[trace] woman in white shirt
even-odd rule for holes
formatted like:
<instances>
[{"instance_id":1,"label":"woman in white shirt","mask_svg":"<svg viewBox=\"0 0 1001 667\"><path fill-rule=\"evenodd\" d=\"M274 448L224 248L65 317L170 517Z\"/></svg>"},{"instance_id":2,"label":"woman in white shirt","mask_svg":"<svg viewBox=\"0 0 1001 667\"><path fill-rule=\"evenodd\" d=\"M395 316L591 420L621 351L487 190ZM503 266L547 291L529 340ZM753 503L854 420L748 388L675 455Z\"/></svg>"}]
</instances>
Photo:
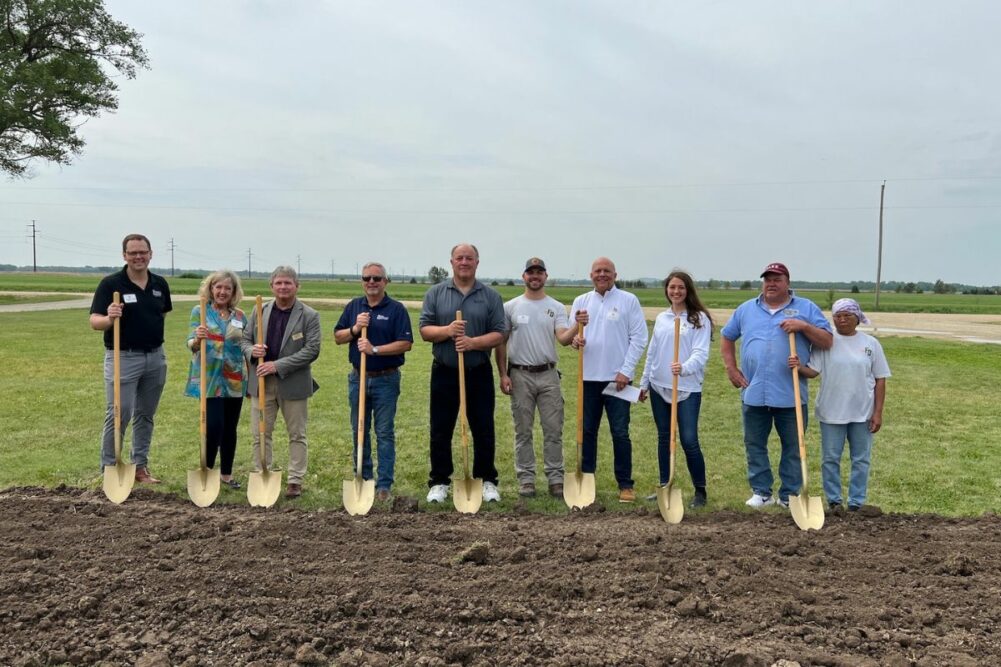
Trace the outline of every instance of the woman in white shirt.
<instances>
[{"instance_id":1,"label":"woman in white shirt","mask_svg":"<svg viewBox=\"0 0 1001 667\"><path fill-rule=\"evenodd\" d=\"M808 367L800 367L800 373L809 378L823 375L814 413L820 423L822 455L822 477L825 494L832 512L842 508L842 489L840 463L847 437L849 445L851 468L848 490L848 511L858 510L866 501L872 437L881 428L887 378L891 373L880 344L873 336L857 331L859 323L870 323L855 300L846 297L833 303L832 312L835 329L833 346L828 350L813 350ZM790 366L799 364L798 357L792 356Z\"/></svg>"},{"instance_id":2,"label":"woman in white shirt","mask_svg":"<svg viewBox=\"0 0 1001 667\"><path fill-rule=\"evenodd\" d=\"M670 307L657 316L640 385L642 402L650 397L652 411L658 432L658 457L661 485L666 484L669 476L669 459L672 385L674 376L678 376L678 432L695 491L690 507L695 508L703 507L707 501L705 463L698 437L698 424L705 367L708 359L712 329L712 319L699 299L691 275L675 269L664 280L664 288ZM677 318L681 320L679 355L679 363L673 363L674 323Z\"/></svg>"}]
</instances>

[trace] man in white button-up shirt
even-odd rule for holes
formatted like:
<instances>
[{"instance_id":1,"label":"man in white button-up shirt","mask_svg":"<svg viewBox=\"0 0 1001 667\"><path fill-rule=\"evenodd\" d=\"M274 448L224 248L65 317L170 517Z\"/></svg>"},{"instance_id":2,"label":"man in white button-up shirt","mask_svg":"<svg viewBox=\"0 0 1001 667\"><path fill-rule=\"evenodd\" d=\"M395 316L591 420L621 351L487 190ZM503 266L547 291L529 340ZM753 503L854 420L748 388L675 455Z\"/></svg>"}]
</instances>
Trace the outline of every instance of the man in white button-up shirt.
<instances>
[{"instance_id":1,"label":"man in white button-up shirt","mask_svg":"<svg viewBox=\"0 0 1001 667\"><path fill-rule=\"evenodd\" d=\"M597 437L603 409L607 415L612 438L614 467L620 502L633 502L635 498L632 475L631 444L629 433L630 405L628 401L603 394L604 389L611 383L620 391L632 382L637 364L648 341L648 333L642 308L636 296L615 287L616 273L614 263L608 258L600 257L592 263L590 277L595 289L576 298L571 309L571 319L585 325L584 337L573 338L573 347L584 347L584 382L582 472L595 472L597 455Z\"/></svg>"}]
</instances>

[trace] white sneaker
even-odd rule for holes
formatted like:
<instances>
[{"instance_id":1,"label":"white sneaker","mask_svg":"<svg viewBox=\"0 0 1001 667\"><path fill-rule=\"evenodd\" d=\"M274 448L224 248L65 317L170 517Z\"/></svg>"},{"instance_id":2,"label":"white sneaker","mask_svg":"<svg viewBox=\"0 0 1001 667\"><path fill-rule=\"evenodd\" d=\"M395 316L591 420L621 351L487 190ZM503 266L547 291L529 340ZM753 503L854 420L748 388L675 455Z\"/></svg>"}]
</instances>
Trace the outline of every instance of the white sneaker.
<instances>
[{"instance_id":1,"label":"white sneaker","mask_svg":"<svg viewBox=\"0 0 1001 667\"><path fill-rule=\"evenodd\" d=\"M427 502L432 503L440 503L445 501L448 495L449 485L440 484L432 486L427 495Z\"/></svg>"},{"instance_id":2,"label":"white sneaker","mask_svg":"<svg viewBox=\"0 0 1001 667\"><path fill-rule=\"evenodd\" d=\"M495 484L491 482L484 482L483 485L482 497L485 502L497 502L501 500L501 497Z\"/></svg>"},{"instance_id":3,"label":"white sneaker","mask_svg":"<svg viewBox=\"0 0 1001 667\"><path fill-rule=\"evenodd\" d=\"M763 496L755 492L745 503L747 506L758 509L764 507L775 504L775 500L773 496Z\"/></svg>"},{"instance_id":4,"label":"white sneaker","mask_svg":"<svg viewBox=\"0 0 1001 667\"><path fill-rule=\"evenodd\" d=\"M777 506L779 506L788 509L789 507L789 501L787 500L783 501L782 499L778 499L776 502Z\"/></svg>"}]
</instances>

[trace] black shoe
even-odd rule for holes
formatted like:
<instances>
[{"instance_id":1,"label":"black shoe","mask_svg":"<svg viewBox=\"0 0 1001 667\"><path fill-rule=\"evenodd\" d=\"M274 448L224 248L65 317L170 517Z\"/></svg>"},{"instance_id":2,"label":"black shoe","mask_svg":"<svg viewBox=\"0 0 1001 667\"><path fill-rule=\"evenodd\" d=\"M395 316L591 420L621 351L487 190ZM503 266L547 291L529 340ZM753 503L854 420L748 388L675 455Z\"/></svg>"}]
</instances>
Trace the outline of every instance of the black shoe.
<instances>
[{"instance_id":1,"label":"black shoe","mask_svg":"<svg viewBox=\"0 0 1001 667\"><path fill-rule=\"evenodd\" d=\"M851 512L858 512L861 508L861 506L855 505L849 505L848 507L848 511Z\"/></svg>"},{"instance_id":2,"label":"black shoe","mask_svg":"<svg viewBox=\"0 0 1001 667\"><path fill-rule=\"evenodd\" d=\"M698 509L706 506L707 502L707 496L706 491L697 489L693 498L689 505L689 509Z\"/></svg>"}]
</instances>

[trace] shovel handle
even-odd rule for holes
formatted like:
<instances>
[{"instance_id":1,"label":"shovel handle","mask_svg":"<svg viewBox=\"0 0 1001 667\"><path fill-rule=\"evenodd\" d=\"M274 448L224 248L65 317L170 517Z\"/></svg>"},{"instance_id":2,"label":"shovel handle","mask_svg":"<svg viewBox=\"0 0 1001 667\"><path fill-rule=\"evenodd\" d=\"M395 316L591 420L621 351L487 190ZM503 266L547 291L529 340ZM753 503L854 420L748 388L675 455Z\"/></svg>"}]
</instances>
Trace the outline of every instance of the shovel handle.
<instances>
[{"instance_id":1,"label":"shovel handle","mask_svg":"<svg viewBox=\"0 0 1001 667\"><path fill-rule=\"evenodd\" d=\"M360 354L359 373L359 383L356 449L357 449L356 464L356 479L360 480L362 476L363 445L365 433L366 388L366 379L367 373L366 366L367 354ZM361 328L360 339L367 339L367 326Z\"/></svg>"},{"instance_id":2,"label":"shovel handle","mask_svg":"<svg viewBox=\"0 0 1001 667\"><path fill-rule=\"evenodd\" d=\"M672 395L669 451L670 455L669 485L673 482L674 472L674 460L676 449L676 438L677 432L678 410L677 406L678 400L678 375L675 375L672 370ZM673 363L678 363L680 354L680 341L681 321L680 317L675 316L674 321L673 358Z\"/></svg>"},{"instance_id":3,"label":"shovel handle","mask_svg":"<svg viewBox=\"0 0 1001 667\"><path fill-rule=\"evenodd\" d=\"M199 394L200 412L200 437L201 441L200 452L200 466L203 471L207 466L207 371L206 367L207 361L207 348L208 338L199 343L200 353L200 390ZM203 295L200 299L200 327L206 327L206 320L207 298Z\"/></svg>"},{"instance_id":4,"label":"shovel handle","mask_svg":"<svg viewBox=\"0 0 1001 667\"><path fill-rule=\"evenodd\" d=\"M577 470L579 475L582 471L582 452L583 430L583 385L584 363L584 352L582 346L578 348L578 367L577 390L576 417ZM584 336L584 327L583 323L577 322L577 337L583 340Z\"/></svg>"},{"instance_id":5,"label":"shovel handle","mask_svg":"<svg viewBox=\"0 0 1001 667\"><path fill-rule=\"evenodd\" d=\"M798 443L801 462L803 481L803 488L805 489L807 485L807 475L806 452L803 419L800 386L800 378L798 366L792 369L792 375L797 426ZM795 355L797 351L795 333L791 331L788 335L789 343L790 355Z\"/></svg>"},{"instance_id":6,"label":"shovel handle","mask_svg":"<svg viewBox=\"0 0 1001 667\"><path fill-rule=\"evenodd\" d=\"M265 448L265 429L266 425L265 414L266 401L265 396L266 391L265 386L265 376L258 376L258 396L259 430L258 451L260 468L265 472L268 471ZM265 345L263 318L263 300L261 295L257 295L255 309L256 313L257 333L258 344Z\"/></svg>"},{"instance_id":7,"label":"shovel handle","mask_svg":"<svg viewBox=\"0 0 1001 667\"><path fill-rule=\"evenodd\" d=\"M466 400L465 377L464 352L457 351L458 361L459 389L460 407L459 416L463 455L464 478L469 479L468 452L468 442L466 416ZM461 310L457 310L455 316L455 320L462 320L462 314Z\"/></svg>"},{"instance_id":8,"label":"shovel handle","mask_svg":"<svg viewBox=\"0 0 1001 667\"><path fill-rule=\"evenodd\" d=\"M120 380L121 376L120 365L120 317L113 320L113 408L115 453L116 465L121 463L121 397ZM120 293L116 291L113 295L112 304L120 305Z\"/></svg>"}]
</instances>

